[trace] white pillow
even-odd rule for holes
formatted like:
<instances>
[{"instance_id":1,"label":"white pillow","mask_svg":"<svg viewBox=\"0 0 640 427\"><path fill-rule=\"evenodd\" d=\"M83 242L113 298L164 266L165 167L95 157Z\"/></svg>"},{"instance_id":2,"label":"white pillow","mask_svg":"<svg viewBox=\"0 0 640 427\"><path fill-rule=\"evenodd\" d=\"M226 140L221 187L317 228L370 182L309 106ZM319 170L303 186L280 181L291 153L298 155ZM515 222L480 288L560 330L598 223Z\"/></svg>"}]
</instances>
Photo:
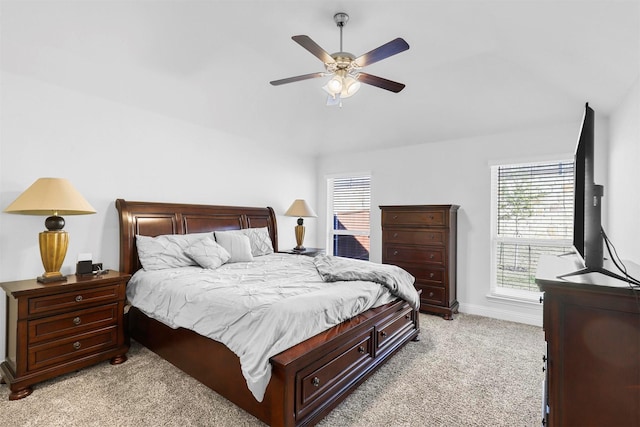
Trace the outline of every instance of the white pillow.
<instances>
[{"instance_id":1,"label":"white pillow","mask_svg":"<svg viewBox=\"0 0 640 427\"><path fill-rule=\"evenodd\" d=\"M211 235L197 241L192 244L185 250L185 254L193 260L199 265L204 268L211 269L215 269L226 263L232 257L224 248L214 241L213 235Z\"/></svg>"},{"instance_id":2,"label":"white pillow","mask_svg":"<svg viewBox=\"0 0 640 427\"><path fill-rule=\"evenodd\" d=\"M272 242L267 227L260 228L251 228L236 230L231 230L216 232L216 239L219 234L225 233L241 235L245 235L249 238L252 256L259 256L274 253Z\"/></svg>"},{"instance_id":3,"label":"white pillow","mask_svg":"<svg viewBox=\"0 0 640 427\"><path fill-rule=\"evenodd\" d=\"M140 235L136 235L136 244L139 258L142 265L145 270L156 270L197 265L189 256L183 252L193 243L207 236L211 236L211 233L193 233L189 234L162 235L154 237Z\"/></svg>"},{"instance_id":4,"label":"white pillow","mask_svg":"<svg viewBox=\"0 0 640 427\"><path fill-rule=\"evenodd\" d=\"M225 249L230 255L231 258L227 261L231 263L236 262L240 262L253 261L253 257L251 252L250 239L245 235L240 233L220 232L215 231L215 236L217 243Z\"/></svg>"}]
</instances>

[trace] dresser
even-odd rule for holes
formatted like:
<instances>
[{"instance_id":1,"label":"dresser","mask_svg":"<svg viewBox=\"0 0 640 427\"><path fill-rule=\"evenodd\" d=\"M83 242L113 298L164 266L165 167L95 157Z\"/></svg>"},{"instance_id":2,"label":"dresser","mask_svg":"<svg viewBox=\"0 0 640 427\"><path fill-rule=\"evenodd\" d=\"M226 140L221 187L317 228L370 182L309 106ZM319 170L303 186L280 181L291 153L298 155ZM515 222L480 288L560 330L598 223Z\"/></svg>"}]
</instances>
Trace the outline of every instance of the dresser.
<instances>
[{"instance_id":1,"label":"dresser","mask_svg":"<svg viewBox=\"0 0 640 427\"><path fill-rule=\"evenodd\" d=\"M100 276L79 277L74 275L68 276L66 282L39 283L35 279L0 283L0 287L5 291L7 304L7 351L6 360L0 364L0 371L3 382L10 384L9 400L21 399L31 394L33 384L107 360L116 365L127 360L128 345L125 339L124 320L125 288L130 275L116 272L110 272Z\"/></svg>"},{"instance_id":2,"label":"dresser","mask_svg":"<svg viewBox=\"0 0 640 427\"><path fill-rule=\"evenodd\" d=\"M542 419L545 426L621 426L640 426L640 287L632 288L625 282L597 273L580 276L570 276L561 281L557 276L581 269L576 256L542 256L539 262L535 280L543 293L543 325L548 354L541 356L546 375ZM633 277L640 278L640 267L634 264L625 263ZM604 265L612 273L618 270Z\"/></svg>"},{"instance_id":3,"label":"dresser","mask_svg":"<svg viewBox=\"0 0 640 427\"><path fill-rule=\"evenodd\" d=\"M396 265L406 270L415 277L415 287L421 291L420 302L420 311L441 315L446 319L451 320L459 305L456 299L456 252L457 230L457 212L460 206L454 205L404 205L400 206L380 206L382 218L382 262Z\"/></svg>"}]
</instances>

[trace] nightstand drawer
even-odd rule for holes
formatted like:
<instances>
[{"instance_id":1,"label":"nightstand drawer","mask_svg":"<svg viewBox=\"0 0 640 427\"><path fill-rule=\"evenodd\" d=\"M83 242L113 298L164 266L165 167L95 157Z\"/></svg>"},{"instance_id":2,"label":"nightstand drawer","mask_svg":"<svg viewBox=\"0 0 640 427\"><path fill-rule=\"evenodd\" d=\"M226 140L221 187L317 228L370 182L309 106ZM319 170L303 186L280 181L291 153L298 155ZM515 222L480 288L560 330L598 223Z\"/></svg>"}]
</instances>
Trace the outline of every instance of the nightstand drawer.
<instances>
[{"instance_id":1,"label":"nightstand drawer","mask_svg":"<svg viewBox=\"0 0 640 427\"><path fill-rule=\"evenodd\" d=\"M82 356L105 349L113 348L117 345L118 331L117 324L113 326L90 332L32 346L28 347L28 370L34 370L43 368L52 365L57 365L71 360L78 359Z\"/></svg>"},{"instance_id":2,"label":"nightstand drawer","mask_svg":"<svg viewBox=\"0 0 640 427\"><path fill-rule=\"evenodd\" d=\"M114 303L108 305L82 310L75 311L70 313L34 320L28 322L28 330L29 336L28 340L30 344L66 336L78 334L86 331L100 329L109 326L117 324L118 320L118 304Z\"/></svg>"},{"instance_id":3,"label":"nightstand drawer","mask_svg":"<svg viewBox=\"0 0 640 427\"><path fill-rule=\"evenodd\" d=\"M29 315L44 314L66 309L72 309L81 308L95 304L118 300L120 285L115 285L85 289L76 291L56 294L48 296L30 298L28 303L29 311Z\"/></svg>"}]
</instances>

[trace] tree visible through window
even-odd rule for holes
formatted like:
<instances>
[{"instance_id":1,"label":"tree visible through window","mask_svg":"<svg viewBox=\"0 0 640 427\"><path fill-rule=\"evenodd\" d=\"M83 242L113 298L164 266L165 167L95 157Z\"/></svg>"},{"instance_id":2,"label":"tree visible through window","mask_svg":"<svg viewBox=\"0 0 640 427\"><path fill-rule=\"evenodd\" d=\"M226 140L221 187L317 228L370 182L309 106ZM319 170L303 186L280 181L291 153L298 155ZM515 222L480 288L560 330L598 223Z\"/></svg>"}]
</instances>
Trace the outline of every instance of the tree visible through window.
<instances>
[{"instance_id":1,"label":"tree visible through window","mask_svg":"<svg viewBox=\"0 0 640 427\"><path fill-rule=\"evenodd\" d=\"M328 179L328 203L332 221L330 232L332 251L332 255L365 260L369 260L370 245L369 241L370 229L370 176L358 176L356 177L334 178Z\"/></svg>"},{"instance_id":2,"label":"tree visible through window","mask_svg":"<svg viewBox=\"0 0 640 427\"><path fill-rule=\"evenodd\" d=\"M497 166L493 168L495 186L493 194L494 204L496 214L494 218L494 237L495 287L538 292L539 290L535 282L535 274L540 254L560 254L570 252L573 228L573 162L554 162L552 163Z\"/></svg>"}]
</instances>

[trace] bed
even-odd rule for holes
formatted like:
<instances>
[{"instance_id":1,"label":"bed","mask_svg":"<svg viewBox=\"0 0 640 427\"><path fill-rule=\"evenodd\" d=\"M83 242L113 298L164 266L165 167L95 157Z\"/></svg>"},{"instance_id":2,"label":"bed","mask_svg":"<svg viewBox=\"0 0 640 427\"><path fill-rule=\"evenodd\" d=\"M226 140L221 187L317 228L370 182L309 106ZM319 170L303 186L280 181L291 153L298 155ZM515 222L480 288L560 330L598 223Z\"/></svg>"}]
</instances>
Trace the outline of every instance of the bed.
<instances>
[{"instance_id":1,"label":"bed","mask_svg":"<svg viewBox=\"0 0 640 427\"><path fill-rule=\"evenodd\" d=\"M242 374L239 358L223 344L186 328L173 328L144 314L140 309L131 306L127 314L127 327L130 337L262 421L273 426L298 426L315 424L410 340L419 340L419 327L418 312L405 301L398 299L360 314L283 351L270 358L271 377L262 400L258 401L248 388ZM219 206L149 202L135 202L118 199L116 203L120 227L120 271L133 274L141 268L136 245L136 235L151 236L198 233L266 227L274 250L278 251L276 217L272 208Z\"/></svg>"}]
</instances>

